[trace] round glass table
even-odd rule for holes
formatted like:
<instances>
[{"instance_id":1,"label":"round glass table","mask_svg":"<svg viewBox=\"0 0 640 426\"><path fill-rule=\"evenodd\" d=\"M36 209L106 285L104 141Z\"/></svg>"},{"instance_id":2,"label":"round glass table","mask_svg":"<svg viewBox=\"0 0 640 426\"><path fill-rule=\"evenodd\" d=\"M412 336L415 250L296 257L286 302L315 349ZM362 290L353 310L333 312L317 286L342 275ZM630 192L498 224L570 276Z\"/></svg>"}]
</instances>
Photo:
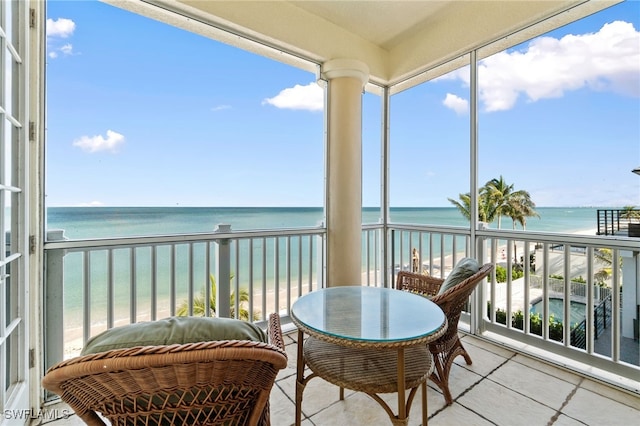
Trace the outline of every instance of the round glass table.
<instances>
[{"instance_id":1,"label":"round glass table","mask_svg":"<svg viewBox=\"0 0 640 426\"><path fill-rule=\"evenodd\" d=\"M344 397L343 388L365 392L384 407L393 424L404 425L408 422L409 408L418 388L422 387L423 424L426 424L426 381L432 369L432 359L426 345L446 332L447 323L445 315L437 305L424 297L402 291L375 287L348 286L326 288L307 294L296 301L292 306L291 317L298 330L298 353L296 395L296 425L300 425L303 389L311 378L320 377L340 387L340 399ZM397 416L377 394L398 392L398 413ZM312 372L306 379L303 374L306 365ZM408 400L405 394L406 389L410 390ZM306 333L308 337L302 345Z\"/></svg>"}]
</instances>

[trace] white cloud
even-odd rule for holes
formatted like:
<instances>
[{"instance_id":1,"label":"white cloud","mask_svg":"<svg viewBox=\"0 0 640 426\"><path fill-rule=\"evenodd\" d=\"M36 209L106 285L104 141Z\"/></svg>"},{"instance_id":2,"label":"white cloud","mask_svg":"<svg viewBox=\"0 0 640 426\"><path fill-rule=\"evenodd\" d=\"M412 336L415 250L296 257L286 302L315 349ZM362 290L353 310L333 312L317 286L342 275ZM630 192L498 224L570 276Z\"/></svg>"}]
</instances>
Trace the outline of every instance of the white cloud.
<instances>
[{"instance_id":1,"label":"white cloud","mask_svg":"<svg viewBox=\"0 0 640 426\"><path fill-rule=\"evenodd\" d=\"M61 46L55 46L60 39L65 39L73 35L76 26L72 20L65 18L60 18L56 20L49 18L46 22L47 47L49 51L48 56L52 59L58 58L61 54L65 56L72 55L73 53L73 46L71 43L67 43Z\"/></svg>"},{"instance_id":2,"label":"white cloud","mask_svg":"<svg viewBox=\"0 0 640 426\"><path fill-rule=\"evenodd\" d=\"M47 37L53 37L66 38L72 35L75 30L75 24L72 20L65 18L59 18L56 20L49 18L46 22L46 33Z\"/></svg>"},{"instance_id":3,"label":"white cloud","mask_svg":"<svg viewBox=\"0 0 640 426\"><path fill-rule=\"evenodd\" d=\"M125 142L125 136L111 130L107 130L106 134L106 138L101 135L91 136L93 137L83 136L73 142L73 145L82 149L83 151L92 153L95 152L104 151L117 152L117 148Z\"/></svg>"},{"instance_id":4,"label":"white cloud","mask_svg":"<svg viewBox=\"0 0 640 426\"><path fill-rule=\"evenodd\" d=\"M469 109L469 104L468 100L459 97L451 93L447 93L446 97L443 101L443 105L455 111L459 115L467 113Z\"/></svg>"},{"instance_id":5,"label":"white cloud","mask_svg":"<svg viewBox=\"0 0 640 426\"><path fill-rule=\"evenodd\" d=\"M211 111L215 112L224 110L231 109L231 106L229 105L219 105L214 107L213 108L212 106Z\"/></svg>"},{"instance_id":6,"label":"white cloud","mask_svg":"<svg viewBox=\"0 0 640 426\"><path fill-rule=\"evenodd\" d=\"M569 34L559 39L551 37L540 37L532 40L524 50L511 52L501 52L481 61L478 69L480 101L486 111L498 111L512 109L520 96L524 95L528 101L533 102L543 99L562 97L567 91L576 90L587 87L596 91L609 91L640 98L640 33L630 23L619 21L605 24L598 32L578 35ZM468 67L454 73L446 78L457 78L469 83Z\"/></svg>"},{"instance_id":7,"label":"white cloud","mask_svg":"<svg viewBox=\"0 0 640 426\"><path fill-rule=\"evenodd\" d=\"M66 44L60 48L59 49L63 54L67 55L71 55L73 52L73 46L70 44Z\"/></svg>"},{"instance_id":8,"label":"white cloud","mask_svg":"<svg viewBox=\"0 0 640 426\"><path fill-rule=\"evenodd\" d=\"M61 52L62 56L66 56L73 55L73 45L68 43L60 47L53 47L49 46L49 51L48 56L53 59L55 59L59 57Z\"/></svg>"},{"instance_id":9,"label":"white cloud","mask_svg":"<svg viewBox=\"0 0 640 426\"><path fill-rule=\"evenodd\" d=\"M292 88L286 88L274 97L263 100L262 105L268 104L283 109L305 110L314 111L322 111L324 107L324 90L314 82L304 86L296 85Z\"/></svg>"}]
</instances>

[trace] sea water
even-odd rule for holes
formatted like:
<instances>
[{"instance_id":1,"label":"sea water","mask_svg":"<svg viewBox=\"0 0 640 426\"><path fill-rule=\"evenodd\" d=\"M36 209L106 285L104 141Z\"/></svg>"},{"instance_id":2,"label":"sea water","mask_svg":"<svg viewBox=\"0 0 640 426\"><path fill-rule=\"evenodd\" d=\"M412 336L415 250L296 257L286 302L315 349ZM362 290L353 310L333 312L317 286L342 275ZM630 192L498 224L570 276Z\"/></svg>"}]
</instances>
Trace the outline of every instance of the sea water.
<instances>
[{"instance_id":1,"label":"sea water","mask_svg":"<svg viewBox=\"0 0 640 426\"><path fill-rule=\"evenodd\" d=\"M67 239L86 239L197 233L214 231L218 224L228 224L235 230L313 227L322 224L323 210L318 207L52 207L47 209L47 229L62 229ZM540 217L529 217L526 223L526 230L537 231L570 233L597 228L596 208L537 208ZM436 207L434 208L390 208L390 222L398 224L469 226L468 222L456 208ZM364 208L362 214L363 224L380 223L380 208ZM512 221L508 218L502 217L501 229L513 229ZM496 228L498 223L494 222L489 227Z\"/></svg>"}]
</instances>

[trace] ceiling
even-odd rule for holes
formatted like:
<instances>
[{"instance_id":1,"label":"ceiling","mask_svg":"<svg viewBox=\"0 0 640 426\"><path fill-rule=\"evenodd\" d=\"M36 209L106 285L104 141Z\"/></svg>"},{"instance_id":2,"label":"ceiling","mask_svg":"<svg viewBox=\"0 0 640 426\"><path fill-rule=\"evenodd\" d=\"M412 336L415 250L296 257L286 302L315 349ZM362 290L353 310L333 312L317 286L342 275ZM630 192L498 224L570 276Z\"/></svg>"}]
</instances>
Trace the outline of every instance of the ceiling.
<instances>
[{"instance_id":1,"label":"ceiling","mask_svg":"<svg viewBox=\"0 0 640 426\"><path fill-rule=\"evenodd\" d=\"M412 85L426 72L442 65L440 74L457 65L451 61L475 49L480 59L615 4L621 0L552 0L532 1L512 0L490 1L435 0L393 1L335 1L264 0L258 1L188 0L104 0L107 2L256 53L311 70L328 60L342 58L359 60L369 67L371 83L383 86Z\"/></svg>"}]
</instances>

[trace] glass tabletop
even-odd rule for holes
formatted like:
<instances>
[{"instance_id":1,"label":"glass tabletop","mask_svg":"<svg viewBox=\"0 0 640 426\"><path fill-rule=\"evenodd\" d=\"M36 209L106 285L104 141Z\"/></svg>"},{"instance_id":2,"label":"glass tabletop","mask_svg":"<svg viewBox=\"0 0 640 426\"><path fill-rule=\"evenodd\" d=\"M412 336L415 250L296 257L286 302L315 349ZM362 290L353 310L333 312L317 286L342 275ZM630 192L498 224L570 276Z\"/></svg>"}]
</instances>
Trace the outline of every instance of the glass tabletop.
<instances>
[{"instance_id":1,"label":"glass tabletop","mask_svg":"<svg viewBox=\"0 0 640 426\"><path fill-rule=\"evenodd\" d=\"M314 332L342 339L350 340L391 343L420 339L440 331L445 321L445 314L436 304L421 296L398 290L372 287L348 286L322 289L303 296L294 303L291 310L291 317L296 324Z\"/></svg>"}]
</instances>

